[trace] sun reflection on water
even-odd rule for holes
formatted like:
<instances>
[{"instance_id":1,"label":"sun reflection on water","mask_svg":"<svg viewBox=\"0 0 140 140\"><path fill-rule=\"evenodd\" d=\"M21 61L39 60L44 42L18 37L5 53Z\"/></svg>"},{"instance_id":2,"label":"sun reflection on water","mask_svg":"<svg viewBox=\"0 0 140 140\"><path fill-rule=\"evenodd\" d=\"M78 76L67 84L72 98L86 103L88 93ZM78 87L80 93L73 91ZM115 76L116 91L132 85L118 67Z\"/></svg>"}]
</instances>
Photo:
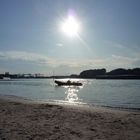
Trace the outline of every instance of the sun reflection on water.
<instances>
[{"instance_id":1,"label":"sun reflection on water","mask_svg":"<svg viewBox=\"0 0 140 140\"><path fill-rule=\"evenodd\" d=\"M65 100L69 102L69 103L73 103L80 102L80 100L78 96L78 94L79 90L83 87L70 86L68 87L66 87L66 91L65 92L66 96Z\"/></svg>"}]
</instances>

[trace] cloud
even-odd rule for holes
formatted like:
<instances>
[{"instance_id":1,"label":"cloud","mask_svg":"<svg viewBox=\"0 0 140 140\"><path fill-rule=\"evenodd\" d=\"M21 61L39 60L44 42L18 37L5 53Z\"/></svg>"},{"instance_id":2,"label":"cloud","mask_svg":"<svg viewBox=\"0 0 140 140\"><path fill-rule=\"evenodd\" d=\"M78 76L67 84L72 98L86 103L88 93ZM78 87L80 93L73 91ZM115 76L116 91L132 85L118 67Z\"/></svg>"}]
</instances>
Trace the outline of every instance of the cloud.
<instances>
[{"instance_id":1,"label":"cloud","mask_svg":"<svg viewBox=\"0 0 140 140\"><path fill-rule=\"evenodd\" d=\"M93 59L95 60L87 59L60 59L52 58L45 56L41 54L34 53L22 51L6 51L4 52L0 52L0 60L9 60L7 61L11 60L15 61L16 60L21 61L30 62L42 65L48 65L54 67L62 66L75 67L80 67L96 65L102 65L104 63L104 59Z\"/></svg>"},{"instance_id":2,"label":"cloud","mask_svg":"<svg viewBox=\"0 0 140 140\"><path fill-rule=\"evenodd\" d=\"M26 61L31 62L44 63L48 61L48 58L45 56L39 54L33 53L22 51L7 51L3 52L0 52L0 59L3 60L15 60Z\"/></svg>"},{"instance_id":3,"label":"cloud","mask_svg":"<svg viewBox=\"0 0 140 140\"><path fill-rule=\"evenodd\" d=\"M53 68L54 69L58 72L56 73L67 73L67 72L71 73L71 72L75 73L75 72L77 73L81 71L86 69L103 68L103 67L108 69L109 70L120 67L126 68L129 67L137 67L140 61L140 55L135 57L129 57L112 54L110 57L103 58L89 59L71 59L65 58L63 59L51 58L41 54L29 52L21 51L6 51L4 52L0 51L0 60L5 60L3 61L11 62L12 60L12 64L15 66L16 64L15 62L17 61L21 62L21 61L26 63L23 64L22 62L21 64L25 65L26 68L26 64L30 64L28 66L33 63L36 69L33 69L35 72L37 68L38 69L41 71L46 71L51 72ZM27 68L30 73L31 69L32 68ZM20 67L18 66L16 66L16 67Z\"/></svg>"},{"instance_id":4,"label":"cloud","mask_svg":"<svg viewBox=\"0 0 140 140\"><path fill-rule=\"evenodd\" d=\"M108 46L113 48L117 48L122 49L127 47L123 45L122 44L110 41L104 41L104 43Z\"/></svg>"},{"instance_id":5,"label":"cloud","mask_svg":"<svg viewBox=\"0 0 140 140\"><path fill-rule=\"evenodd\" d=\"M115 61L120 64L132 64L139 60L140 60L140 58L136 57L134 58L122 56L116 55L112 55L113 61Z\"/></svg>"},{"instance_id":6,"label":"cloud","mask_svg":"<svg viewBox=\"0 0 140 140\"><path fill-rule=\"evenodd\" d=\"M27 63L35 63L39 65L44 65L42 66L48 65L54 67L56 67L60 65L73 65L73 62L64 60L53 58L51 58L41 54L29 52L21 51L7 51L3 52L0 52L0 60L15 61L25 61Z\"/></svg>"},{"instance_id":7,"label":"cloud","mask_svg":"<svg viewBox=\"0 0 140 140\"><path fill-rule=\"evenodd\" d=\"M128 45L114 42L110 41L104 41L105 45L109 47L118 49L120 51L124 50L122 51L128 51L132 53L133 54L134 53L135 54L140 53L140 46L138 45L135 44L137 43L133 44L128 44Z\"/></svg>"},{"instance_id":8,"label":"cloud","mask_svg":"<svg viewBox=\"0 0 140 140\"><path fill-rule=\"evenodd\" d=\"M61 43L57 43L56 46L61 47L63 47L63 44Z\"/></svg>"}]
</instances>

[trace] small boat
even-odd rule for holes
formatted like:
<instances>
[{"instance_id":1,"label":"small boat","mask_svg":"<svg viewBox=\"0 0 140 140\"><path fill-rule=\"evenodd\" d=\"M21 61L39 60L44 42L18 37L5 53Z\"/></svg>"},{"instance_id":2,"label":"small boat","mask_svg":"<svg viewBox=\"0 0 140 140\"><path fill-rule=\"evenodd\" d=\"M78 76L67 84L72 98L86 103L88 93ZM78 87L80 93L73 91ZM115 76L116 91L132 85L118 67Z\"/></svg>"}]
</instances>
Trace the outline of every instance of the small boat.
<instances>
[{"instance_id":1,"label":"small boat","mask_svg":"<svg viewBox=\"0 0 140 140\"><path fill-rule=\"evenodd\" d=\"M12 78L8 77L3 77L3 80L10 80Z\"/></svg>"},{"instance_id":2,"label":"small boat","mask_svg":"<svg viewBox=\"0 0 140 140\"><path fill-rule=\"evenodd\" d=\"M54 82L59 86L82 86L82 83L78 82L72 82L69 80L65 82L56 80Z\"/></svg>"}]
</instances>

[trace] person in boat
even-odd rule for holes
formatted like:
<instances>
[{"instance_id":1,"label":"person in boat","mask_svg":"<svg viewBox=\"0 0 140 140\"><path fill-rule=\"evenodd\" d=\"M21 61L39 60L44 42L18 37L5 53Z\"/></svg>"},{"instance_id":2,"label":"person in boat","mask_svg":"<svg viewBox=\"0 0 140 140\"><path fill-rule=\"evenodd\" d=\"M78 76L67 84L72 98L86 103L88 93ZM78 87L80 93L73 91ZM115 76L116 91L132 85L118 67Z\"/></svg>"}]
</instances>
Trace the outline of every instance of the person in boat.
<instances>
[{"instance_id":1,"label":"person in boat","mask_svg":"<svg viewBox=\"0 0 140 140\"><path fill-rule=\"evenodd\" d=\"M71 81L69 80L66 82L69 84L71 84Z\"/></svg>"}]
</instances>

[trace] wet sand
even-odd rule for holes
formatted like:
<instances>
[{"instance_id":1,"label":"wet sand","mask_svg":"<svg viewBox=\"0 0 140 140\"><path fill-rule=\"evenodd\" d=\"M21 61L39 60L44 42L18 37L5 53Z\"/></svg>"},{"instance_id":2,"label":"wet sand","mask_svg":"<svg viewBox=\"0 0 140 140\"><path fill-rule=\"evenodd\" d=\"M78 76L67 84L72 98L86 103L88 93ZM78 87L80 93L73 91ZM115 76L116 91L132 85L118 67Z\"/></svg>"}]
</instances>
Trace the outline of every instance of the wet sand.
<instances>
[{"instance_id":1,"label":"wet sand","mask_svg":"<svg viewBox=\"0 0 140 140\"><path fill-rule=\"evenodd\" d=\"M140 112L124 111L120 110L103 108L91 107L84 107L80 106L78 107L74 106L49 104L44 103L26 102L22 102L19 100L12 100L0 98L0 140L59 140L140 140Z\"/></svg>"}]
</instances>

